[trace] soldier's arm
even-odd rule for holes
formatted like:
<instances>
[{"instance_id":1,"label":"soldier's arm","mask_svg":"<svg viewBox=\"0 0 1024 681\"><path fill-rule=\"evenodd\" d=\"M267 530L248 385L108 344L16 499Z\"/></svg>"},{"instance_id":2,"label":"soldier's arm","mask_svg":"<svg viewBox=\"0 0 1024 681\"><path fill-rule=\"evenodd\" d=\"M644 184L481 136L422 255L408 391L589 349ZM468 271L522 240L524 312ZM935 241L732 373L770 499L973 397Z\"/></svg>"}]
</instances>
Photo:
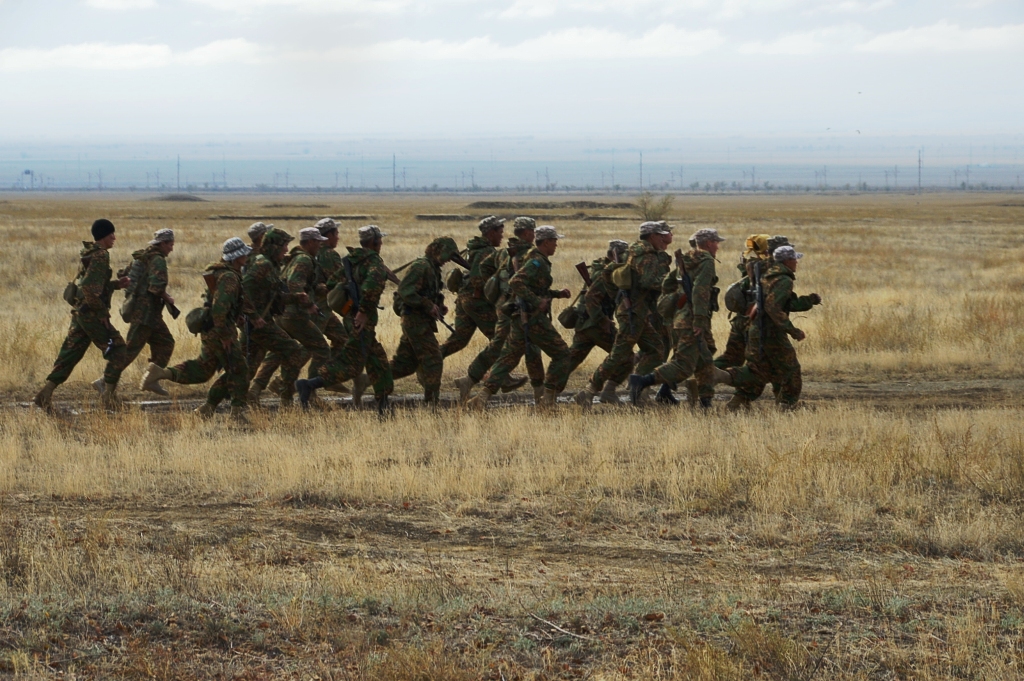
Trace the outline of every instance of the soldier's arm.
<instances>
[{"instance_id":1,"label":"soldier's arm","mask_svg":"<svg viewBox=\"0 0 1024 681\"><path fill-rule=\"evenodd\" d=\"M509 288L512 296L520 298L530 309L535 310L539 308L542 299L533 290L531 285L540 274L542 269L542 264L536 259L529 259L512 277L509 282Z\"/></svg>"},{"instance_id":2,"label":"soldier's arm","mask_svg":"<svg viewBox=\"0 0 1024 681\"><path fill-rule=\"evenodd\" d=\"M679 287L678 272L675 268L663 277L661 285L661 294L667 294L672 293L677 291Z\"/></svg>"},{"instance_id":3,"label":"soldier's arm","mask_svg":"<svg viewBox=\"0 0 1024 681\"><path fill-rule=\"evenodd\" d=\"M795 337L799 334L799 330L794 326L789 317L788 308L788 302L792 294L793 280L788 277L779 276L766 293L765 300L765 312L773 323L784 329L788 335Z\"/></svg>"},{"instance_id":4,"label":"soldier's arm","mask_svg":"<svg viewBox=\"0 0 1024 681\"><path fill-rule=\"evenodd\" d=\"M344 281L344 269L341 256L336 250L328 249L323 259L322 268L328 290L332 289L336 286Z\"/></svg>"},{"instance_id":5,"label":"soldier's arm","mask_svg":"<svg viewBox=\"0 0 1024 681\"><path fill-rule=\"evenodd\" d=\"M593 285L588 290L584 297L584 304L587 314L592 318L597 318L603 315L603 304L607 295L607 290L602 280L596 280Z\"/></svg>"},{"instance_id":6,"label":"soldier's arm","mask_svg":"<svg viewBox=\"0 0 1024 681\"><path fill-rule=\"evenodd\" d=\"M710 319L711 313L710 309L711 293L715 275L714 268L714 261L708 257L702 259L691 274L693 286L693 300L691 301L694 317Z\"/></svg>"},{"instance_id":7,"label":"soldier's arm","mask_svg":"<svg viewBox=\"0 0 1024 681\"><path fill-rule=\"evenodd\" d=\"M296 294L305 292L306 286L313 269L311 259L303 253L296 255L288 269L286 283L290 292Z\"/></svg>"},{"instance_id":8,"label":"soldier's arm","mask_svg":"<svg viewBox=\"0 0 1024 681\"><path fill-rule=\"evenodd\" d=\"M377 307L380 297L384 291L387 280L387 272L382 262L379 262L370 264L367 274L360 287L360 299L359 312L369 315Z\"/></svg>"},{"instance_id":9,"label":"soldier's arm","mask_svg":"<svg viewBox=\"0 0 1024 681\"><path fill-rule=\"evenodd\" d=\"M92 255L88 266L80 284L79 289L84 299L84 306L91 311L104 312L108 309L105 300L105 295L109 280L107 273L109 261L109 253L105 250L99 249Z\"/></svg>"},{"instance_id":10,"label":"soldier's arm","mask_svg":"<svg viewBox=\"0 0 1024 681\"><path fill-rule=\"evenodd\" d=\"M231 311L237 299L242 293L240 283L237 276L234 276L230 273L224 273L219 277L210 307L213 326L211 333L214 337L223 340L233 340L235 336L235 320L229 317Z\"/></svg>"},{"instance_id":11,"label":"soldier's arm","mask_svg":"<svg viewBox=\"0 0 1024 681\"><path fill-rule=\"evenodd\" d=\"M662 280L667 272L667 268L662 266L656 253L649 253L636 260L634 266L636 271L639 275L638 287L642 290L647 291L660 291Z\"/></svg>"},{"instance_id":12,"label":"soldier's arm","mask_svg":"<svg viewBox=\"0 0 1024 681\"><path fill-rule=\"evenodd\" d=\"M499 263L499 252L497 249L484 256L479 265L479 274L486 279L488 279L495 274L498 269Z\"/></svg>"},{"instance_id":13,"label":"soldier's arm","mask_svg":"<svg viewBox=\"0 0 1024 681\"><path fill-rule=\"evenodd\" d=\"M790 312L804 312L810 310L815 304L816 298L809 295L799 296L792 294L791 295L787 305L787 310Z\"/></svg>"},{"instance_id":14,"label":"soldier's arm","mask_svg":"<svg viewBox=\"0 0 1024 681\"><path fill-rule=\"evenodd\" d=\"M165 294L169 279L168 274L166 259L162 257L153 257L148 268L147 282L148 286L147 291L154 296L161 297Z\"/></svg>"},{"instance_id":15,"label":"soldier's arm","mask_svg":"<svg viewBox=\"0 0 1024 681\"><path fill-rule=\"evenodd\" d=\"M406 305L414 308L427 309L432 303L420 294L420 290L427 275L429 264L417 259L407 270L398 287L398 295Z\"/></svg>"}]
</instances>

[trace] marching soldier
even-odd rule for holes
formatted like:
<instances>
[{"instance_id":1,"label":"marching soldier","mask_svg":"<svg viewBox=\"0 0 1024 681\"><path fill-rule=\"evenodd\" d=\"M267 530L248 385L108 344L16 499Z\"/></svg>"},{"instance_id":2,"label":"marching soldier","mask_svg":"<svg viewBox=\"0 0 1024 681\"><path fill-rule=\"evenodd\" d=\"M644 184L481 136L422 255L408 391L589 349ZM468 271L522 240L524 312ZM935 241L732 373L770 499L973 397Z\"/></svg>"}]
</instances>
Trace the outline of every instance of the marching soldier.
<instances>
[{"instance_id":1,"label":"marching soldier","mask_svg":"<svg viewBox=\"0 0 1024 681\"><path fill-rule=\"evenodd\" d=\"M320 367L317 377L295 382L302 406L307 408L316 390L325 386L335 385L356 377L365 369L372 383L377 402L378 413L384 415L389 407L388 398L393 389L393 380L387 354L375 335L378 318L378 302L388 280L388 270L379 254L382 248L382 238L386 235L375 224L359 228L360 247L348 249L345 284L354 295L350 295L351 312L345 315L344 321L348 338L339 355ZM347 277L350 269L352 277Z\"/></svg>"},{"instance_id":2,"label":"marching soldier","mask_svg":"<svg viewBox=\"0 0 1024 681\"><path fill-rule=\"evenodd\" d=\"M300 303L297 296L284 305L284 313L277 318L278 325L290 336L299 342L310 354L309 377L315 376L321 366L331 358L331 350L323 334L317 324L313 320L315 316L318 320L326 314L312 301L316 296L317 282L320 275L315 259L323 243L328 241L316 226L300 229L299 236L299 245L292 248L290 258L283 274L283 278L290 292L294 294L306 293L306 303ZM290 386L282 389L288 390Z\"/></svg>"},{"instance_id":3,"label":"marching soldier","mask_svg":"<svg viewBox=\"0 0 1024 681\"><path fill-rule=\"evenodd\" d=\"M469 263L463 259L454 240L449 237L439 237L427 246L424 256L416 259L407 269L399 285L395 302L395 310L401 317L402 334L399 346L390 363L393 380L416 373L424 389L424 403L437 404L439 397L443 367L443 355L435 335L437 331L437 320L443 319L447 312L441 290L441 267L449 261L469 269Z\"/></svg>"},{"instance_id":4,"label":"marching soldier","mask_svg":"<svg viewBox=\"0 0 1024 681\"><path fill-rule=\"evenodd\" d=\"M484 286L487 280L494 273L495 261L491 257L500 245L504 234L504 220L495 216L488 216L481 220L477 226L482 235L471 238L468 243L466 260L469 265L469 269L458 291L455 308L454 331L441 346L442 357L445 358L462 350L466 347L477 329L489 340L494 336L497 317L494 304L488 301L484 294ZM490 264L489 269L482 268L485 262Z\"/></svg>"},{"instance_id":5,"label":"marching soldier","mask_svg":"<svg viewBox=\"0 0 1024 681\"><path fill-rule=\"evenodd\" d=\"M764 275L772 262L772 255L775 249L783 245L790 245L786 236L771 236L763 234L751 235L746 242L746 249L738 266L742 278L737 283L745 296L744 312L735 312L730 321L730 332L725 351L715 359L715 365L721 369L743 365L745 361L747 337L750 324L749 309L752 298L755 279L755 267Z\"/></svg>"},{"instance_id":6,"label":"marching soldier","mask_svg":"<svg viewBox=\"0 0 1024 681\"><path fill-rule=\"evenodd\" d=\"M220 394L226 391L231 398L231 418L240 423L248 422L244 414L249 375L247 364L238 337L236 320L245 312L254 317L251 310L246 309L240 270L246 265L251 248L238 238L231 238L224 242L221 260L210 265L203 276L207 282L208 320L201 334L201 352L198 358L166 369L150 362L142 378L140 389L165 394L158 381L166 379L176 383L188 385L205 383L221 368L225 372L211 387L206 404L195 411L198 415L208 417L213 415ZM263 327L263 320L257 317L252 322L258 328Z\"/></svg>"},{"instance_id":7,"label":"marching soldier","mask_svg":"<svg viewBox=\"0 0 1024 681\"><path fill-rule=\"evenodd\" d=\"M756 309L748 334L746 366L728 369L737 392L726 407L733 411L748 407L752 401L759 397L769 382L777 383L780 387L776 400L783 408L792 408L797 404L802 390L801 368L790 338L801 341L807 336L803 331L795 327L789 317L791 312L804 312L821 303L821 297L816 293L798 297L793 290L798 261L804 256L790 245L775 248L773 255L774 265L763 275L761 284L764 289L764 309Z\"/></svg>"},{"instance_id":8,"label":"marching soldier","mask_svg":"<svg viewBox=\"0 0 1024 681\"><path fill-rule=\"evenodd\" d=\"M553 407L557 396L564 388L569 376L569 349L553 326L549 316L551 299L571 297L568 288L553 292L550 259L556 251L559 239L564 238L551 226L541 226L535 230L536 244L509 282L509 299L503 311L508 315L511 323L508 338L498 358L484 377L481 391L466 405L481 411L490 399L500 388L530 346L549 355L550 361L543 385L543 394L537 402L538 406Z\"/></svg>"},{"instance_id":9,"label":"marching soldier","mask_svg":"<svg viewBox=\"0 0 1024 681\"><path fill-rule=\"evenodd\" d=\"M267 225L262 222L255 222L247 230L247 235L251 242L250 247L254 253L259 253L261 250L262 240L266 232L273 228L274 224Z\"/></svg>"},{"instance_id":10,"label":"marching soldier","mask_svg":"<svg viewBox=\"0 0 1024 681\"><path fill-rule=\"evenodd\" d=\"M91 225L92 242L84 242L79 255L80 265L76 278L64 296L72 306L72 318L68 333L44 386L34 398L34 404L40 408L50 410L54 390L67 379L90 345L94 344L102 351L107 364L104 374L104 389L101 394L104 407L113 408L117 406L115 392L125 360L126 344L117 329L111 324L109 310L113 291L126 287L130 281L127 276L113 280L108 251L112 248L116 239L114 226L108 219L98 219Z\"/></svg>"},{"instance_id":11,"label":"marching soldier","mask_svg":"<svg viewBox=\"0 0 1024 681\"><path fill-rule=\"evenodd\" d=\"M329 307L327 300L328 293L340 282L344 280L344 270L341 256L337 250L339 235L337 223L332 218L323 218L315 226L326 240L321 246L316 255L317 266L316 297L315 302L322 316L318 315L315 323L326 339L330 341L332 357L339 352L347 340L344 325Z\"/></svg>"}]
</instances>

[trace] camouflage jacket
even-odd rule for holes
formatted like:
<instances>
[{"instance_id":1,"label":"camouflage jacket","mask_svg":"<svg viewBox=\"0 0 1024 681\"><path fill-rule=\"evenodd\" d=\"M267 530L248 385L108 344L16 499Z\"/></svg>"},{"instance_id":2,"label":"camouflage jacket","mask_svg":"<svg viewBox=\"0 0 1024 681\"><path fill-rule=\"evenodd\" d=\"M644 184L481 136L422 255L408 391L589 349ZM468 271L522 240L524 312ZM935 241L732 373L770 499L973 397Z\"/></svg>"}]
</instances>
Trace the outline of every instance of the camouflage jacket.
<instances>
[{"instance_id":1,"label":"camouflage jacket","mask_svg":"<svg viewBox=\"0 0 1024 681\"><path fill-rule=\"evenodd\" d=\"M236 320L244 312L245 302L240 274L233 269L228 262L219 261L208 266L203 275L213 274L214 282L205 295L209 303L212 322L212 329L202 334L203 339L210 339L220 341L237 339Z\"/></svg>"},{"instance_id":2,"label":"camouflage jacket","mask_svg":"<svg viewBox=\"0 0 1024 681\"><path fill-rule=\"evenodd\" d=\"M715 271L715 258L705 251L694 249L683 255L683 262L692 284L692 295L682 307L678 307L672 320L674 328L679 329L699 328L707 332L711 330L712 303L714 295L712 290L718 280ZM678 281L682 274L677 270L673 270L666 279L674 279L681 290L682 284Z\"/></svg>"},{"instance_id":3,"label":"camouflage jacket","mask_svg":"<svg viewBox=\"0 0 1024 681\"><path fill-rule=\"evenodd\" d=\"M360 288L360 302L358 310L366 315L368 325L375 326L378 321L378 309L379 301L388 280L386 266L378 253L370 249L348 247L349 255L353 277Z\"/></svg>"},{"instance_id":4,"label":"camouflage jacket","mask_svg":"<svg viewBox=\"0 0 1024 681\"><path fill-rule=\"evenodd\" d=\"M327 312L327 293L341 282L345 281L344 269L341 255L336 249L323 246L318 252L316 260L318 270L316 284L325 284L325 291L323 287L317 294L316 303L322 311Z\"/></svg>"},{"instance_id":5,"label":"camouflage jacket","mask_svg":"<svg viewBox=\"0 0 1024 681\"><path fill-rule=\"evenodd\" d=\"M510 237L507 243L507 247L503 249L496 249L494 253L486 258L480 269L489 271L491 276L498 274L501 281L501 296L495 306L502 307L509 297L509 283L512 277L521 266L527 253L533 248L533 244L524 241L516 237Z\"/></svg>"},{"instance_id":6,"label":"camouflage jacket","mask_svg":"<svg viewBox=\"0 0 1024 681\"><path fill-rule=\"evenodd\" d=\"M762 277L762 284L765 292L764 313L766 317L766 331L770 334L796 336L798 331L789 318L789 312L803 312L811 309L813 305L810 296L797 296L793 290L795 278L795 273L783 264L777 263L768 268L767 272Z\"/></svg>"},{"instance_id":7,"label":"camouflage jacket","mask_svg":"<svg viewBox=\"0 0 1024 681\"><path fill-rule=\"evenodd\" d=\"M476 298L483 297L483 288L488 278L493 275L496 268L496 262L490 257L498 250L482 237L478 236L470 239L467 245L468 254L466 258L470 266L459 290L459 296L464 297L471 297ZM489 261L492 263L485 268L484 263Z\"/></svg>"},{"instance_id":8,"label":"camouflage jacket","mask_svg":"<svg viewBox=\"0 0 1024 681\"><path fill-rule=\"evenodd\" d=\"M435 304L439 306L443 305L444 299L441 290L441 267L426 257L416 258L407 269L398 287L398 295L402 302L403 308L402 315L413 314L429 315L430 304Z\"/></svg>"},{"instance_id":9,"label":"camouflage jacket","mask_svg":"<svg viewBox=\"0 0 1024 681\"><path fill-rule=\"evenodd\" d=\"M590 267L591 286L578 304L580 315L575 328L577 332L596 327L601 329L606 326L605 320L610 319L614 313L616 290L610 279L610 273L606 268L611 261L606 256L593 261Z\"/></svg>"},{"instance_id":10,"label":"camouflage jacket","mask_svg":"<svg viewBox=\"0 0 1024 681\"><path fill-rule=\"evenodd\" d=\"M312 302L317 298L315 291L319 274L319 268L315 260L299 246L294 246L289 254L289 261L282 276L291 294L307 293ZM290 317L309 317L308 308L302 307L297 301L293 300L285 304L284 315Z\"/></svg>"},{"instance_id":11,"label":"camouflage jacket","mask_svg":"<svg viewBox=\"0 0 1024 681\"><path fill-rule=\"evenodd\" d=\"M163 298L168 282L168 274L166 258L160 251L158 246L149 246L148 248L134 252L132 256L133 260L139 260L145 262L145 272L142 279L134 284L133 303L130 317L128 321L133 324L139 324L149 326L155 325L161 318L165 303Z\"/></svg>"},{"instance_id":12,"label":"camouflage jacket","mask_svg":"<svg viewBox=\"0 0 1024 681\"><path fill-rule=\"evenodd\" d=\"M111 280L113 272L110 266L109 252L93 242L83 242L83 247L80 253L80 265L76 280L78 291L75 307L77 313L104 317L108 317L112 294L115 289L115 282Z\"/></svg>"},{"instance_id":13,"label":"camouflage jacket","mask_svg":"<svg viewBox=\"0 0 1024 681\"><path fill-rule=\"evenodd\" d=\"M509 282L509 297L516 301L517 306L520 300L525 306L528 313L532 316L539 314L539 309L542 299L548 299L552 298L551 286L553 282L550 262L547 257L534 247L525 257L522 265L511 278Z\"/></svg>"},{"instance_id":14,"label":"camouflage jacket","mask_svg":"<svg viewBox=\"0 0 1024 681\"><path fill-rule=\"evenodd\" d=\"M261 316L265 321L271 321L274 315L281 312L285 302L294 302L295 294L283 292L284 287L279 268L272 260L264 255L260 254L246 266L242 281L242 285L245 297L257 316Z\"/></svg>"},{"instance_id":15,"label":"camouflage jacket","mask_svg":"<svg viewBox=\"0 0 1024 681\"><path fill-rule=\"evenodd\" d=\"M669 264L648 241L638 240L629 246L626 252L627 266L631 268L632 287L629 292L629 300L634 315L645 316L655 311L657 300L661 293L662 281L669 270ZM620 312L628 313L624 300L620 305Z\"/></svg>"}]
</instances>

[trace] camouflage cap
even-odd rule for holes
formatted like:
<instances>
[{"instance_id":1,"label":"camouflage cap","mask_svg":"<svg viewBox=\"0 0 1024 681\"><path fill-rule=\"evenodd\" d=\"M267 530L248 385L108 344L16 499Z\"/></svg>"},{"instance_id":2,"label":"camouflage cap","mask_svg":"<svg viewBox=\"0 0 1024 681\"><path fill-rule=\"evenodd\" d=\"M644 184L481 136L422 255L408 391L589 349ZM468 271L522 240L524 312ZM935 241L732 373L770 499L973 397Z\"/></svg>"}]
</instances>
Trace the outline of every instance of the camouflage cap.
<instances>
[{"instance_id":1,"label":"camouflage cap","mask_svg":"<svg viewBox=\"0 0 1024 681\"><path fill-rule=\"evenodd\" d=\"M641 224L639 228L639 235L644 236L652 234L671 234L673 229L666 221L663 220L659 221L648 221Z\"/></svg>"},{"instance_id":2,"label":"camouflage cap","mask_svg":"<svg viewBox=\"0 0 1024 681\"><path fill-rule=\"evenodd\" d=\"M767 241L767 250L769 254L774 253L775 250L781 246L786 246L791 244L786 236L777 235L770 237Z\"/></svg>"},{"instance_id":3,"label":"camouflage cap","mask_svg":"<svg viewBox=\"0 0 1024 681\"><path fill-rule=\"evenodd\" d=\"M227 262L231 262L241 257L249 255L252 251L252 248L246 244L240 238L234 237L225 241L222 248L222 259Z\"/></svg>"},{"instance_id":4,"label":"camouflage cap","mask_svg":"<svg viewBox=\"0 0 1024 681\"><path fill-rule=\"evenodd\" d=\"M282 245L291 242L294 238L282 229L271 227L265 234L263 240L264 244L272 244Z\"/></svg>"},{"instance_id":5,"label":"camouflage cap","mask_svg":"<svg viewBox=\"0 0 1024 681\"><path fill-rule=\"evenodd\" d=\"M448 236L443 236L435 239L431 242L430 246L442 259L446 261L451 259L452 255L459 253L459 249L454 239Z\"/></svg>"},{"instance_id":6,"label":"camouflage cap","mask_svg":"<svg viewBox=\"0 0 1024 681\"><path fill-rule=\"evenodd\" d=\"M388 235L382 232L377 225L368 225L358 229L358 234L360 242L364 242L382 238Z\"/></svg>"},{"instance_id":7,"label":"camouflage cap","mask_svg":"<svg viewBox=\"0 0 1024 681\"><path fill-rule=\"evenodd\" d=\"M268 225L261 222L255 222L247 230L247 235L252 239L264 234L270 229L273 228L273 224Z\"/></svg>"},{"instance_id":8,"label":"camouflage cap","mask_svg":"<svg viewBox=\"0 0 1024 681\"><path fill-rule=\"evenodd\" d=\"M702 228L689 237L699 245L703 243L722 242L726 240L719 235L716 229L712 228Z\"/></svg>"},{"instance_id":9,"label":"camouflage cap","mask_svg":"<svg viewBox=\"0 0 1024 681\"><path fill-rule=\"evenodd\" d=\"M299 238L300 242L311 241L315 241L322 242L328 240L322 236L320 230L315 227L307 227L309 228L304 228L299 231Z\"/></svg>"},{"instance_id":10,"label":"camouflage cap","mask_svg":"<svg viewBox=\"0 0 1024 681\"><path fill-rule=\"evenodd\" d=\"M535 219L528 217L516 217L514 221L514 232L518 233L519 232L527 229L532 230L536 230L536 223Z\"/></svg>"},{"instance_id":11,"label":"camouflage cap","mask_svg":"<svg viewBox=\"0 0 1024 681\"><path fill-rule=\"evenodd\" d=\"M328 218L323 218L316 223L315 226L319 231L322 236L325 236L331 232L338 230L338 226L334 219Z\"/></svg>"},{"instance_id":12,"label":"camouflage cap","mask_svg":"<svg viewBox=\"0 0 1024 681\"><path fill-rule=\"evenodd\" d=\"M505 219L494 216L493 214L482 219L478 224L478 228L481 233L485 233L489 231L498 229L504 226Z\"/></svg>"},{"instance_id":13,"label":"camouflage cap","mask_svg":"<svg viewBox=\"0 0 1024 681\"><path fill-rule=\"evenodd\" d=\"M173 243L175 240L175 236L173 230L169 229L161 229L154 233L154 238L149 243L149 245L157 245L161 243Z\"/></svg>"},{"instance_id":14,"label":"camouflage cap","mask_svg":"<svg viewBox=\"0 0 1024 681\"><path fill-rule=\"evenodd\" d=\"M554 239L556 240L564 238L564 235L558 234L556 228L550 225L546 225L535 228L535 242L538 243L542 241Z\"/></svg>"},{"instance_id":15,"label":"camouflage cap","mask_svg":"<svg viewBox=\"0 0 1024 681\"><path fill-rule=\"evenodd\" d=\"M798 260L805 256L803 253L796 252L792 246L788 245L780 246L774 251L773 255L775 262L784 262L788 260Z\"/></svg>"}]
</instances>

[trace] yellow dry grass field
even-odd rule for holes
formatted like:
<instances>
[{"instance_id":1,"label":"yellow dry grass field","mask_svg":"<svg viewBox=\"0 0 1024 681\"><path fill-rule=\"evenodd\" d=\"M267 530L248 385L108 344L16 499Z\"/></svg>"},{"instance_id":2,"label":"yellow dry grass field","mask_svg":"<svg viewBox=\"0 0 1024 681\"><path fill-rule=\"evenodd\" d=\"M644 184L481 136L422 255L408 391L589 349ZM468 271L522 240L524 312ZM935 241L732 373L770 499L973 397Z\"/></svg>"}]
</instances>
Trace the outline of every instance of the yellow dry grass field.
<instances>
[{"instance_id":1,"label":"yellow dry grass field","mask_svg":"<svg viewBox=\"0 0 1024 681\"><path fill-rule=\"evenodd\" d=\"M768 402L740 415L675 408L582 410L565 404L545 415L519 403L478 414L405 408L385 423L366 411L255 413L248 429L195 418L186 410L100 412L87 384L103 369L95 348L56 396L62 407L54 417L21 406L44 379L67 326L67 306L59 297L92 219L106 215L119 227L113 261L124 260L158 228L173 227L180 236L170 264L173 291L185 311L199 300L200 273L226 237L240 235L253 219L209 219L215 216L260 216L294 233L325 215L372 215L342 222L345 231L373 221L390 233L383 256L392 267L413 258L434 235L471 236L474 222L416 221L416 214L530 214L568 234L554 258L556 285L579 290L572 264L598 256L609 238L630 238L637 220L587 220L583 217L629 217L628 210L611 208L481 209L466 206L478 197L236 197L187 204L132 197L0 198L0 394L0 676L17 678L300 679L1015 679L1024 674L1024 428L1021 417L1021 307L1024 201L1016 196L681 197L672 210L679 236L712 225L730 239L720 254L720 278L728 285L744 236L757 232L788 235L806 255L796 279L799 292L819 291L826 303L796 320L809 336L800 346L809 408L782 414ZM176 359L196 354L199 345L178 321ZM460 375L480 342L445 364L446 381ZM389 352L397 346L398 321L386 310L381 335ZM569 385L580 386L604 353L597 350ZM141 360L125 376L126 397L135 398ZM203 392L171 385L174 398L186 402ZM722 347L728 323L722 314L714 323ZM415 380L405 380L398 391L416 393Z\"/></svg>"}]
</instances>

